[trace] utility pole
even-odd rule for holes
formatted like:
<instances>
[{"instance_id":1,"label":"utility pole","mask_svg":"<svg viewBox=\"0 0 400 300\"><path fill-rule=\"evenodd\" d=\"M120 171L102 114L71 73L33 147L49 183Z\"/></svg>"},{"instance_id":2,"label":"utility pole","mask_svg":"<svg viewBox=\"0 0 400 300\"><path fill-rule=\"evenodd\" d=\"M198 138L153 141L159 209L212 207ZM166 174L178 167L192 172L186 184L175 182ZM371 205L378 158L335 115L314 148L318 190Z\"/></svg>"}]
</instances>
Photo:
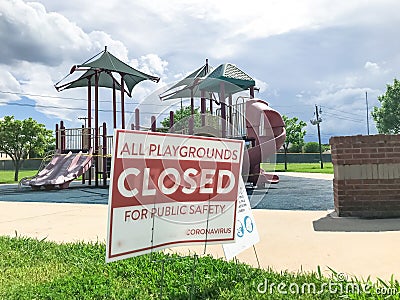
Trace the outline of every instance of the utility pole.
<instances>
[{"instance_id":1,"label":"utility pole","mask_svg":"<svg viewBox=\"0 0 400 300\"><path fill-rule=\"evenodd\" d=\"M87 117L78 117L79 120L84 120L84 123L86 129L86 123L89 118Z\"/></svg>"},{"instance_id":2,"label":"utility pole","mask_svg":"<svg viewBox=\"0 0 400 300\"><path fill-rule=\"evenodd\" d=\"M365 94L366 106L366 114L367 128L367 132L368 136L370 134L369 127L369 115L368 100L368 95L366 90Z\"/></svg>"},{"instance_id":3,"label":"utility pole","mask_svg":"<svg viewBox=\"0 0 400 300\"><path fill-rule=\"evenodd\" d=\"M323 120L319 117L319 113L323 112L321 110L321 108L319 112L318 110L318 106L316 104L315 106L315 113L316 119L310 120L311 124L313 125L317 125L318 136L319 144L320 163L321 169L323 169L322 149L321 141L320 128L320 124L322 121Z\"/></svg>"}]
</instances>

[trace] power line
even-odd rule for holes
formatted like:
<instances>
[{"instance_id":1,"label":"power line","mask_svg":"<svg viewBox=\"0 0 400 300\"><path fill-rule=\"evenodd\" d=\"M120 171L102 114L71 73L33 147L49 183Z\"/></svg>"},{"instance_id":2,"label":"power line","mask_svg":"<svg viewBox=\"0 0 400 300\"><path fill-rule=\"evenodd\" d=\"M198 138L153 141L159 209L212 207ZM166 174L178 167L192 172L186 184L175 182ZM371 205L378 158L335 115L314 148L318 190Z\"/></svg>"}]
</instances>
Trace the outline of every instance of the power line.
<instances>
[{"instance_id":1,"label":"power line","mask_svg":"<svg viewBox=\"0 0 400 300\"><path fill-rule=\"evenodd\" d=\"M78 108L68 107L62 107L47 105L32 104L14 103L7 103L7 105L25 107L31 107L35 108L36 107L45 108L58 109L63 110L82 111L87 111L87 109L86 108L82 108L76 107ZM100 109L97 111L102 112L112 112L112 110ZM154 115L154 113L148 112L141 112L141 114ZM117 110L117 112L121 112L121 110ZM126 112L124 113L128 113L130 112ZM1 101L0 104L2 104Z\"/></svg>"},{"instance_id":2,"label":"power line","mask_svg":"<svg viewBox=\"0 0 400 300\"><path fill-rule=\"evenodd\" d=\"M352 116L357 115L355 116L360 116L361 118L361 114L356 114L352 112L344 111L336 109L326 106L319 105L322 107L326 109L331 110L342 113L343 114L348 114Z\"/></svg>"},{"instance_id":3,"label":"power line","mask_svg":"<svg viewBox=\"0 0 400 300\"><path fill-rule=\"evenodd\" d=\"M0 93L4 94L8 94L21 96L28 97L39 97L44 98L59 99L77 101L83 101L87 102L87 99L82 98L66 97L47 95L33 94L16 92L4 91L0 91ZM137 103L127 102L124 104L132 104L137 105L139 104L145 106L158 106L161 104L142 103L143 104ZM99 102L107 103L111 103L111 100L99 100ZM132 101L137 101L139 100L132 99ZM7 104L9 103L4 103Z\"/></svg>"},{"instance_id":4,"label":"power line","mask_svg":"<svg viewBox=\"0 0 400 300\"><path fill-rule=\"evenodd\" d=\"M47 95L34 94L15 92L5 91L1 91L0 89L0 93L4 94L8 94L24 96L40 97L47 98L62 99L69 100L86 101L88 100L81 98L66 97Z\"/></svg>"},{"instance_id":5,"label":"power line","mask_svg":"<svg viewBox=\"0 0 400 300\"><path fill-rule=\"evenodd\" d=\"M346 116L342 116L337 114L333 114L328 112L325 112L326 115L334 117L338 119L346 120L349 121L356 122L358 123L364 121L361 119L351 118Z\"/></svg>"}]
</instances>

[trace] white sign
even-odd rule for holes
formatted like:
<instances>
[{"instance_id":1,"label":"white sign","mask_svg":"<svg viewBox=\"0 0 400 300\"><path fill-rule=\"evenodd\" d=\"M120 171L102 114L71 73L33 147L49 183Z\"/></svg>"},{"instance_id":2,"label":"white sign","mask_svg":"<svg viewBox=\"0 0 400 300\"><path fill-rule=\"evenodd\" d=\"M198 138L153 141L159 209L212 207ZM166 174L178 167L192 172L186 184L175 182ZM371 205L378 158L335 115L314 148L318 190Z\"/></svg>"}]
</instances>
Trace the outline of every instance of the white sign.
<instances>
[{"instance_id":1,"label":"white sign","mask_svg":"<svg viewBox=\"0 0 400 300\"><path fill-rule=\"evenodd\" d=\"M233 242L235 237L236 202L238 195L238 184L241 172L244 141L226 139L125 130L115 130L109 199L107 244L106 255L107 262L126 258L169 247L202 243L220 243Z\"/></svg>"},{"instance_id":2,"label":"white sign","mask_svg":"<svg viewBox=\"0 0 400 300\"><path fill-rule=\"evenodd\" d=\"M243 251L258 243L260 239L259 236L254 217L253 216L250 204L243 180L240 178L239 192L239 196L237 204L236 223L236 238L234 243L228 244L223 245L224 254L226 259L229 260L236 256Z\"/></svg>"}]
</instances>

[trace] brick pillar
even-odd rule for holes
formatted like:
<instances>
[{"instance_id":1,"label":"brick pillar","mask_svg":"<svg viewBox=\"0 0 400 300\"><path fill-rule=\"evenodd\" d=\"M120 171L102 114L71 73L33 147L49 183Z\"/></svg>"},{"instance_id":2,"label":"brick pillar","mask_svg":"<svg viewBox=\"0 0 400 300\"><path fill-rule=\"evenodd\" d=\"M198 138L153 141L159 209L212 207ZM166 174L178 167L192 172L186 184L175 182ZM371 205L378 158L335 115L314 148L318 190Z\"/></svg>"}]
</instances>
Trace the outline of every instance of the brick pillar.
<instances>
[{"instance_id":1,"label":"brick pillar","mask_svg":"<svg viewBox=\"0 0 400 300\"><path fill-rule=\"evenodd\" d=\"M333 184L335 209L339 216L348 216L370 218L383 218L400 217L400 135L388 135L378 134L380 135L360 136L362 135L352 136L331 137L330 142L332 153L332 161L334 168L334 177Z\"/></svg>"}]
</instances>

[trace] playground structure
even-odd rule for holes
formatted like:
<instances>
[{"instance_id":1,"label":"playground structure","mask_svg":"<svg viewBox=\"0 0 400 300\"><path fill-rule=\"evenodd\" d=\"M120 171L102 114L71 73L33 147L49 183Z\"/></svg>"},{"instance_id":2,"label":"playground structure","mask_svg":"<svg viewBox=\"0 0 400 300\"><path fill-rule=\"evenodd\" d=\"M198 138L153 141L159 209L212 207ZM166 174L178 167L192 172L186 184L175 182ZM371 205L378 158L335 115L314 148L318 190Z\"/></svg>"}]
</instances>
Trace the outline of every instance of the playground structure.
<instances>
[{"instance_id":1,"label":"playground structure","mask_svg":"<svg viewBox=\"0 0 400 300\"><path fill-rule=\"evenodd\" d=\"M232 64L223 64L211 71L206 59L206 64L189 75L170 88L159 96L161 101L181 98L190 98L191 114L186 120L180 120L186 124L179 126L174 121L174 112L170 110L169 117L170 122L168 132L192 135L202 135L245 140L246 146L243 162L242 174L245 181L253 186L261 187L267 184L280 182L278 176L269 174L260 168L260 162L266 162L282 145L286 136L284 125L281 115L270 107L265 101L254 98L255 82L252 78ZM132 89L138 83L144 80L151 80L158 83L159 78L141 72L127 65L108 52L106 49L81 65L71 67L70 74L80 70L85 73L77 79L65 84L58 82L55 86L58 91L71 88L88 86L87 126L80 128L65 128L63 121L56 125L56 147L58 155L65 155L66 161L75 161L75 157L89 157L81 167L79 172L65 162L64 167L59 167L62 159L55 156L52 179L47 181L43 177L45 173L33 180L31 186L37 188L41 184L48 187L54 183L61 188L68 187L67 183L60 183L62 178L73 178L64 172L74 170L74 174L82 175L82 182L88 181L90 186L93 179L95 186L99 186L99 175L105 187L109 173L112 149L112 136L108 136L106 122L99 126L99 87L112 88L113 128L117 128L116 115L116 90L120 90L121 112L121 128L125 128L124 94L131 96ZM140 109L136 108L134 114L134 122L130 125L130 129L139 130L158 131L156 115L151 117L150 127L141 126L140 119ZM200 104L201 126L195 126L194 117L195 111L194 98L200 98ZM92 86L94 86L95 97L94 102L94 127L92 127ZM249 96L239 96L234 100L233 94L249 90ZM59 174L58 178L54 179L55 174ZM116 79L120 75L120 82Z\"/></svg>"}]
</instances>

